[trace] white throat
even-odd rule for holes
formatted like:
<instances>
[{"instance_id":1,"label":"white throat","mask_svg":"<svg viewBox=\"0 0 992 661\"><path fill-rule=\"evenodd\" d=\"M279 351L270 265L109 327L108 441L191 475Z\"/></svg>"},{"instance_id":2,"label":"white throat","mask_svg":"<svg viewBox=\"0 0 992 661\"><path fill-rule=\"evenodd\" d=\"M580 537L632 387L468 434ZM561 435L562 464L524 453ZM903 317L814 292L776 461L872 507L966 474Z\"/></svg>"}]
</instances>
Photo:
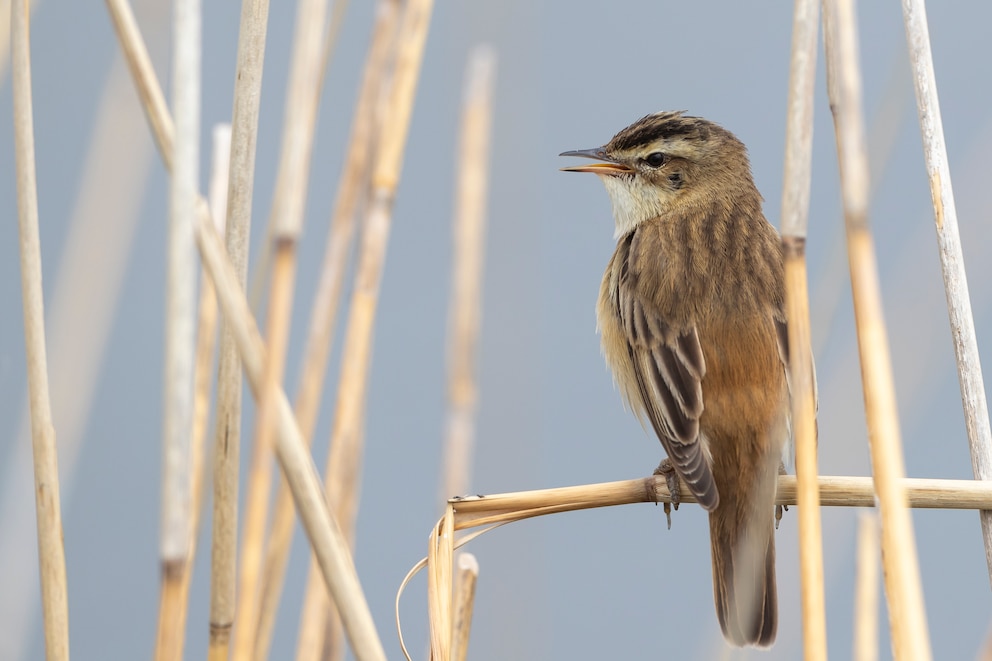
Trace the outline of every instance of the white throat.
<instances>
[{"instance_id":1,"label":"white throat","mask_svg":"<svg viewBox=\"0 0 992 661\"><path fill-rule=\"evenodd\" d=\"M622 177L607 175L601 176L612 203L616 229L614 238L618 238L631 231L644 221L660 216L665 206L657 188L648 184L639 176L629 177Z\"/></svg>"}]
</instances>

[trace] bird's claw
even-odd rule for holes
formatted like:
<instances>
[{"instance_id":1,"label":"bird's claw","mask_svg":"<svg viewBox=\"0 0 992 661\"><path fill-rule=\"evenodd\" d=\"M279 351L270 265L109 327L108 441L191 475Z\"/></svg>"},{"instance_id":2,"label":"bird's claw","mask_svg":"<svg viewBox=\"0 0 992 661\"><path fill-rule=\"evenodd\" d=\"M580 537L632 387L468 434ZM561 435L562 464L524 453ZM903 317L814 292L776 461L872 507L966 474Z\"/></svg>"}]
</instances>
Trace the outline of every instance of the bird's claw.
<instances>
[{"instance_id":1,"label":"bird's claw","mask_svg":"<svg viewBox=\"0 0 992 661\"><path fill-rule=\"evenodd\" d=\"M668 528L670 531L672 522L671 515L672 508L678 510L681 499L679 477L670 459L664 458L653 473L656 475L661 475L665 477L670 496L670 502L664 502L663 507L666 515Z\"/></svg>"},{"instance_id":2,"label":"bird's claw","mask_svg":"<svg viewBox=\"0 0 992 661\"><path fill-rule=\"evenodd\" d=\"M788 505L776 505L775 510L775 529L778 530L780 522L783 516L783 512L788 510ZM787 473L784 462L780 462L778 470L778 475L786 475Z\"/></svg>"}]
</instances>

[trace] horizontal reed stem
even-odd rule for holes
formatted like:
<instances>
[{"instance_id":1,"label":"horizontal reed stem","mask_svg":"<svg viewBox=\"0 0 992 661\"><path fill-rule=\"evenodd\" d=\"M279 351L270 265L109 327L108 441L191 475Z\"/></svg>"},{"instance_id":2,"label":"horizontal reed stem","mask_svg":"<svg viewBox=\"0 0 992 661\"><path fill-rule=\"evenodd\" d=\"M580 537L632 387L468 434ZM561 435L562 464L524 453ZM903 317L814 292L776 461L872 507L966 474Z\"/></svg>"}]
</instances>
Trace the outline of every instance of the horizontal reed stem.
<instances>
[{"instance_id":1,"label":"horizontal reed stem","mask_svg":"<svg viewBox=\"0 0 992 661\"><path fill-rule=\"evenodd\" d=\"M672 502L664 477L652 476L646 478L597 484L451 499L455 512L455 530L520 520L549 513L571 511L644 502L655 503ZM992 505L992 482L965 480L907 478L902 481L911 507L945 509L989 509ZM875 499L872 477L819 476L820 506L859 507L875 507ZM778 505L797 505L797 480L795 476L781 475L779 479L776 501ZM683 484L681 503L696 502Z\"/></svg>"}]
</instances>

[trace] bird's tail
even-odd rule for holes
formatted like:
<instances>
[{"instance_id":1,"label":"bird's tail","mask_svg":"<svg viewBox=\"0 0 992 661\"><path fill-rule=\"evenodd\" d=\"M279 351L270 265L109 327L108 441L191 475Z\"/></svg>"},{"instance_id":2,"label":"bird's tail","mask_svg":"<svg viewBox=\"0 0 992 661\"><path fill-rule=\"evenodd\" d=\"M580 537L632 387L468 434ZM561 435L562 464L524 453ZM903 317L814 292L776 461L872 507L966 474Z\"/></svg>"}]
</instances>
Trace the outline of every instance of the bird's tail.
<instances>
[{"instance_id":1,"label":"bird's tail","mask_svg":"<svg viewBox=\"0 0 992 661\"><path fill-rule=\"evenodd\" d=\"M722 632L728 643L740 647L750 645L767 648L773 644L777 629L777 601L773 520L776 478L773 473L760 481L761 485L736 483L744 488L751 487L747 493L725 493L721 484L720 504L709 516L715 605Z\"/></svg>"}]
</instances>

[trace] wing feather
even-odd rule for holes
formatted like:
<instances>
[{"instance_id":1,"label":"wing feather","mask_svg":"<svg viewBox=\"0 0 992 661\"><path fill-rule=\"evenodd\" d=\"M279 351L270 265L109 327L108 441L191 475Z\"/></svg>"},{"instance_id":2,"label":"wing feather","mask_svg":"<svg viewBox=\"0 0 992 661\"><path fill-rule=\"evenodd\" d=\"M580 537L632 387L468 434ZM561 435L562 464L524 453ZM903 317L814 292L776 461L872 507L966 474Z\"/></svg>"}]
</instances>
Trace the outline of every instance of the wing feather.
<instances>
[{"instance_id":1,"label":"wing feather","mask_svg":"<svg viewBox=\"0 0 992 661\"><path fill-rule=\"evenodd\" d=\"M705 373L705 363L695 327L675 328L659 315L651 310L631 287L621 287L618 309L626 336L632 365L645 413L680 476L705 509L713 510L719 502L719 495L699 436L699 419L703 411L702 379Z\"/></svg>"}]
</instances>

